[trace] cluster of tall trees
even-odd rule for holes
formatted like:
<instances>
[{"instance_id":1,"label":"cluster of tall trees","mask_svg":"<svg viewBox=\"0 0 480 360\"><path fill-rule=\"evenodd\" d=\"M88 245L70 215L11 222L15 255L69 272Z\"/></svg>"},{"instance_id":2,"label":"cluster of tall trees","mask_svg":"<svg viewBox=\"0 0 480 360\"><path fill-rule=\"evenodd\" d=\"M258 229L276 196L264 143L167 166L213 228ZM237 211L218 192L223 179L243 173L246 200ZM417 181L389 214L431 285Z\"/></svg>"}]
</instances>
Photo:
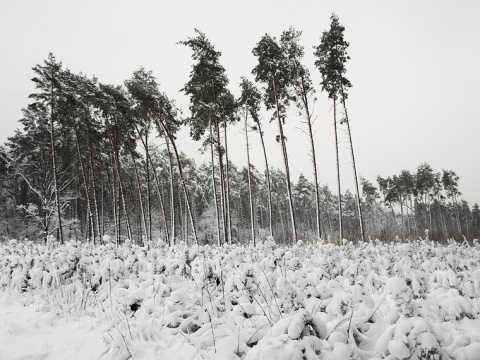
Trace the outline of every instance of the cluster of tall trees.
<instances>
[{"instance_id":1,"label":"cluster of tall trees","mask_svg":"<svg viewBox=\"0 0 480 360\"><path fill-rule=\"evenodd\" d=\"M348 44L343 37L344 28L333 14L330 29L322 34L320 45L314 48L315 64L322 77L321 88L332 102L338 166L337 126L345 126L349 135L356 194L341 192L339 170L337 194L333 194L327 185L320 187L317 169L313 124L315 93L308 68L302 64L304 48L299 44L301 33L292 28L283 32L279 39L268 34L263 36L252 51L258 62L252 72L255 82L242 77L240 84L241 95L236 99L230 90L228 77L220 61L221 55L202 32L179 43L191 49L193 63L189 79L182 90L190 99L188 119L181 119L174 102L162 92L152 72L141 68L121 85L102 84L98 79L72 73L50 54L44 63L33 68L35 89L20 121L22 127L0 149L0 236L33 238L54 235L62 242L69 238L99 240L107 233L118 242L128 238L138 242L151 242L160 238L171 244L181 240L222 244L231 241L252 242L272 234L277 240L294 241L298 239L339 238L363 239L365 235L375 236L418 235L425 228L436 229L444 235L457 234L473 235L479 232L478 205L470 211L466 203L458 199L458 178L452 170L438 175L424 163L415 175L402 175L377 180L383 200L372 184L362 179L363 198L359 192L352 140L346 103L351 84L345 76ZM295 184L291 179L284 126L288 108L297 107L310 140L313 182L301 175ZM278 126L277 140L284 162L284 170L270 168L265 143L262 116L267 111ZM176 134L182 126L188 126L191 137L210 153L210 163L198 165L177 147ZM239 167L230 161L228 155L228 128L240 122L244 125L246 163ZM250 144L260 140L265 167L262 173L251 164Z\"/></svg>"},{"instance_id":2,"label":"cluster of tall trees","mask_svg":"<svg viewBox=\"0 0 480 360\"><path fill-rule=\"evenodd\" d=\"M466 201L460 199L461 193L458 188L458 177L455 171L449 170L436 171L427 163L423 163L418 166L416 173L412 173L407 170L403 170L398 174L384 178L378 175L377 179L378 189L365 179L361 179L362 188L364 197L364 205L368 210L371 217L369 222L370 230L376 233L387 232L396 232L406 237L419 234L424 229L430 229L430 234L437 238L446 238L453 237L460 238L464 235L468 238L479 238L479 208L477 203L470 209Z\"/></svg>"}]
</instances>

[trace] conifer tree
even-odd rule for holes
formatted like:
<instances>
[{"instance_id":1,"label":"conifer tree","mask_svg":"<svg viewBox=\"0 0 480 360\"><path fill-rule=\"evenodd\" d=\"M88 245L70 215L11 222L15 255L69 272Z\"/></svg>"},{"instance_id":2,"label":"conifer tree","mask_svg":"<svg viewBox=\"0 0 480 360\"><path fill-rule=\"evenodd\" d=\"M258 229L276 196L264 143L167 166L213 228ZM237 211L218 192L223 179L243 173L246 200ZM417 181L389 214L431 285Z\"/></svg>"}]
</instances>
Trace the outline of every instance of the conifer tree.
<instances>
[{"instance_id":1,"label":"conifer tree","mask_svg":"<svg viewBox=\"0 0 480 360\"><path fill-rule=\"evenodd\" d=\"M265 34L258 43L252 52L257 57L258 63L255 67L252 72L255 76L255 80L264 83L266 86L264 96L264 100L267 110L274 109L274 113L272 118L277 120L279 133L276 138L281 148L284 163L285 177L289 207L292 232L292 239L295 244L297 240L297 231L293 201L292 188L286 143L286 138L283 127L286 117L286 111L291 99L289 92L293 80L292 75L292 66L285 51L276 39L268 34Z\"/></svg>"},{"instance_id":2,"label":"conifer tree","mask_svg":"<svg viewBox=\"0 0 480 360\"><path fill-rule=\"evenodd\" d=\"M307 126L308 134L310 141L310 154L313 168L315 199L316 225L316 234L318 239L322 237L321 226L321 218L319 184L316 157L313 126L314 121L313 112L313 102L316 100L314 96L315 92L310 76L309 70L301 63L304 53L304 49L299 43L301 32L297 31L292 27L283 33L280 41L282 46L291 65L291 73L293 93L293 98Z\"/></svg>"},{"instance_id":3,"label":"conifer tree","mask_svg":"<svg viewBox=\"0 0 480 360\"><path fill-rule=\"evenodd\" d=\"M220 126L224 126L226 131L227 122L234 118L233 114L236 110L234 106L233 97L228 89L228 79L224 68L220 63L221 52L216 51L214 47L203 33L195 29L197 36L179 43L192 48L192 58L195 62L190 73L190 78L182 90L190 97L190 108L191 116L185 121L190 127L190 135L196 141L200 140L208 130L209 134L205 140L204 146L210 146L212 157L212 181L215 199L216 199L215 170L213 155L215 149L219 165L220 189L220 209L218 209L217 201L215 200L217 216L217 242L221 244L220 231L220 214L224 238L224 241L230 241L229 226L229 218L227 202L226 172L224 168L224 160L225 148L221 142Z\"/></svg>"},{"instance_id":4,"label":"conifer tree","mask_svg":"<svg viewBox=\"0 0 480 360\"><path fill-rule=\"evenodd\" d=\"M29 96L35 100L35 106L42 107L48 110L50 137L51 155L54 184L55 202L58 226L58 231L60 242L64 243L62 223L62 215L60 203L60 193L59 168L57 154L56 126L61 109L62 97L62 64L56 61L54 55L50 53L47 60L44 61L44 65L36 65L33 69L36 75L32 80L35 84L37 91Z\"/></svg>"},{"instance_id":5,"label":"conifer tree","mask_svg":"<svg viewBox=\"0 0 480 360\"><path fill-rule=\"evenodd\" d=\"M339 225L340 238L343 238L341 193L340 170L338 148L337 119L337 102L339 99L344 111L344 117L341 119L340 124L346 123L349 137L357 200L357 209L359 217L360 228L362 241L364 240L364 236L362 212L360 204L360 196L351 134L346 104L346 100L348 96L348 89L352 86L350 82L344 75L346 71L345 64L349 58L347 51L349 43L344 40L343 34L345 27L340 24L337 16L332 13L330 29L323 32L320 45L316 46L314 54L317 59L314 63L322 75L322 90L327 92L329 98L333 100L335 141L336 153L338 194L339 200L338 205L339 219L340 227Z\"/></svg>"}]
</instances>

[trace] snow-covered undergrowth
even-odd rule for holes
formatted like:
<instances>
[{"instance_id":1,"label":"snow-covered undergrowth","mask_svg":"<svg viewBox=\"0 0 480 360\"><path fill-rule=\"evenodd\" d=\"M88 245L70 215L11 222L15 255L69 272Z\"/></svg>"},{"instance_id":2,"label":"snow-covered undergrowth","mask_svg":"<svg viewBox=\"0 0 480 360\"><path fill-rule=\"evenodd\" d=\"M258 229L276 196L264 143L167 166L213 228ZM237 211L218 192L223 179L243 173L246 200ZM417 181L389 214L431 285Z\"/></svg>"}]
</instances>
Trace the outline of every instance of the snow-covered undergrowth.
<instances>
[{"instance_id":1,"label":"snow-covered undergrowth","mask_svg":"<svg viewBox=\"0 0 480 360\"><path fill-rule=\"evenodd\" d=\"M445 359L472 360L480 358L480 247L450 242L447 247L431 242L346 244L339 246L328 244L298 244L292 247L280 247L270 240L256 247L231 246L217 247L180 244L176 246L139 247L128 242L120 247L110 244L95 247L72 241L63 246L12 242L0 245L0 299L11 304L15 301L30 307L53 323L83 320L85 332L94 331L103 343L98 359L337 359ZM2 340L23 334L13 331L12 319L0 319L9 329Z\"/></svg>"}]
</instances>

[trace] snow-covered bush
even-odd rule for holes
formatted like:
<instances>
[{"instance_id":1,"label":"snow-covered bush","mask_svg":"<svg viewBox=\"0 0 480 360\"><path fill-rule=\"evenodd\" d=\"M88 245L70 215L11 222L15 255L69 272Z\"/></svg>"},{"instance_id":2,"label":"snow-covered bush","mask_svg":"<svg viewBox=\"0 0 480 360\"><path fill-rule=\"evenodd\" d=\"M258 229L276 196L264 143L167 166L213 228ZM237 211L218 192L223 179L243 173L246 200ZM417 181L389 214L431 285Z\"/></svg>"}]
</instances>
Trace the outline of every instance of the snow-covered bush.
<instances>
[{"instance_id":1,"label":"snow-covered bush","mask_svg":"<svg viewBox=\"0 0 480 360\"><path fill-rule=\"evenodd\" d=\"M356 245L350 242L337 246L327 243L298 243L291 248L278 246L270 239L254 248L239 245L211 246L188 246L184 243L169 247L162 243L141 247L130 242L118 246L105 238L102 244L97 246L71 241L60 247L51 237L46 245L15 241L0 245L0 291L15 296L28 296L29 301L37 301L39 309L64 316L88 315L97 318L105 328L106 357L117 358L134 356L139 360L147 345L151 354L156 354L155 345L164 340L183 343L188 348L190 358L235 359L373 359L476 359L479 352L480 336L480 248L450 241L447 247L428 241L386 243L375 241Z\"/></svg>"}]
</instances>

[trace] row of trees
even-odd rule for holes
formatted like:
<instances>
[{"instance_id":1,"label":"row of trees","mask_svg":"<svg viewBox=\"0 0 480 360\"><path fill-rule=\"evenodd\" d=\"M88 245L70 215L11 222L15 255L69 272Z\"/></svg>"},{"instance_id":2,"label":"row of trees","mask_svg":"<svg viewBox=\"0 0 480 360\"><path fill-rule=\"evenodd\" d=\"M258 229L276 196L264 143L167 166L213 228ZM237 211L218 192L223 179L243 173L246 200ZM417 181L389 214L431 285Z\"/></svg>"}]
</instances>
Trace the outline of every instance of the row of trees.
<instances>
[{"instance_id":1,"label":"row of trees","mask_svg":"<svg viewBox=\"0 0 480 360\"><path fill-rule=\"evenodd\" d=\"M462 235L478 237L478 204L475 204L471 211L466 201L459 199L461 193L458 188L458 182L459 178L455 172L451 170L434 171L428 163L421 163L414 174L407 170L403 170L397 175L390 176L386 178L377 177L378 189L365 179L361 180L366 204L372 211L381 203L383 207L383 227L387 229L388 214L390 210L392 221L396 224L397 232L407 236L418 234L421 229L432 229L436 237L445 238L452 236L458 237ZM374 228L379 230L382 217L374 216ZM398 217L395 212L399 212Z\"/></svg>"},{"instance_id":2,"label":"row of trees","mask_svg":"<svg viewBox=\"0 0 480 360\"><path fill-rule=\"evenodd\" d=\"M0 230L9 237L56 234L61 242L72 236L97 240L110 233L117 241L128 238L142 242L162 238L171 243L181 239L222 243L237 240L254 242L258 236L273 235L276 239L319 238L364 238L364 234L387 235L400 232L412 235L421 231L420 214L429 219L429 227L441 225L443 233L450 233L447 209L439 210L442 221L438 222L433 209L440 209L440 197L430 196L431 187L414 185L416 190L405 195L392 177L378 182L384 197L383 208L376 204L377 197L364 191L373 185L363 182L364 198L363 205L354 165L355 195L341 193L336 126L346 125L348 131L353 166L355 162L346 103L351 83L345 78L348 44L343 38L344 28L333 14L330 29L322 34L320 46L315 47L316 65L322 77L321 87L332 101L337 157L338 191L334 196L328 186L320 187L317 171L313 125L314 88L308 70L302 63L304 49L299 43L301 33L292 28L283 32L279 40L267 34L263 36L252 51L259 61L252 72L262 89L246 78L241 79L241 95L236 99L229 89L229 82L220 60L221 55L201 32L196 30L196 36L180 43L192 49L193 64L188 81L182 90L190 99L190 117L181 121L174 102L161 92L153 73L141 68L120 86L99 83L98 79L72 73L50 54L43 64L34 67L36 92L30 96L32 102L23 110L22 131L17 131L0 150L0 173L2 188L0 195ZM301 176L295 185L291 180L284 128L288 109L292 104L298 108L310 139L314 183ZM261 114L272 111L271 120L278 124L277 140L284 160L284 171L269 167ZM192 139L202 142L203 149L210 152L211 161L199 167L179 150L176 143L176 134L182 125L188 125ZM244 126L247 161L245 167L237 168L228 158L228 127L242 121ZM258 133L265 163L265 173L260 173L250 162L250 145L253 133ZM461 205L449 184L443 183L447 200L454 201L456 234L463 233L467 220L462 221ZM399 218L392 209L400 207L402 229L396 226ZM374 220L364 226L363 211ZM378 225L378 212L384 213L385 222ZM453 182L459 179L451 172L446 175ZM389 222L387 208L394 216ZM407 199L410 205L406 214Z\"/></svg>"},{"instance_id":3,"label":"row of trees","mask_svg":"<svg viewBox=\"0 0 480 360\"><path fill-rule=\"evenodd\" d=\"M86 237L93 238L97 227L100 234L113 234L119 240L129 237L138 242L148 239L146 231L152 223L152 239L193 240L192 226L189 218L186 198L181 186L178 172L174 173L173 192L170 192L170 157L167 148L153 145L148 150L156 174L150 204L146 209L147 213L142 213L140 202L147 200L146 157L134 158L126 153L120 155L122 182L126 207L125 214L119 219L118 203L115 199L114 167L101 168L97 174L100 189L97 201L97 210L93 205L90 215L84 189L75 187L82 181L71 181L66 194L60 198L65 238L82 239ZM425 227L431 229L431 237L443 239L465 235L470 239L480 236L480 211L476 203L471 210L465 201L458 199L459 194L453 185L454 195L444 174L450 174L457 179L452 171L429 172L437 182L425 193L420 192L425 183L420 177L431 167L423 163L415 174L405 171L385 179L378 176L376 185L361 178L362 195L362 208L365 220L365 233L372 238L393 239L397 235L402 238L423 236ZM290 241L292 235L288 217L289 205L286 197L285 174L279 169L270 169L270 192L267 186L266 175L254 167L238 167L230 162L229 167L232 231L233 241L246 242L253 238L264 238L270 234L270 222L268 200L271 196L273 212L272 232L277 241ZM2 161L1 182L4 186L1 197L0 226L3 236L36 238L40 235L57 234L59 228L55 215L55 202L52 190L52 174L50 174L48 201L42 206L39 195L31 190L22 176L41 185L40 180L33 180L34 174L27 171L28 167L16 169ZM216 218L211 176L211 164L205 163L197 166L194 161L180 153L180 161L193 209L194 222L200 243L209 243L217 236ZM299 239L316 240L316 201L314 184L301 174L292 187ZM322 232L331 240L338 239L338 196L326 185L319 187ZM342 197L344 236L349 239L359 239L360 233L355 195L348 190ZM67 175L61 175L61 183L68 179ZM72 173L68 176L78 177L80 173ZM140 194L137 182L140 178Z\"/></svg>"}]
</instances>

